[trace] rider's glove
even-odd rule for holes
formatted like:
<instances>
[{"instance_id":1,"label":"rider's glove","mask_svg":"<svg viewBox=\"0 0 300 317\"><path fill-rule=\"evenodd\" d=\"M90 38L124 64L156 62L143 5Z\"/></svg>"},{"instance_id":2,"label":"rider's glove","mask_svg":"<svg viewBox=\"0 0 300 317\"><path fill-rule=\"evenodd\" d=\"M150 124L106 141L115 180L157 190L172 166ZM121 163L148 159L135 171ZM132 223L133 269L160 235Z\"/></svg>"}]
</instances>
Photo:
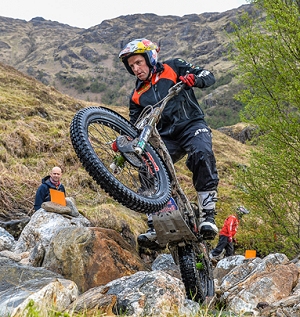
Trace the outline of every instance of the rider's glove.
<instances>
[{"instance_id":1,"label":"rider's glove","mask_svg":"<svg viewBox=\"0 0 300 317\"><path fill-rule=\"evenodd\" d=\"M231 243L233 241L232 237L228 237L228 243Z\"/></svg>"},{"instance_id":2,"label":"rider's glove","mask_svg":"<svg viewBox=\"0 0 300 317\"><path fill-rule=\"evenodd\" d=\"M179 79L189 88L194 86L196 82L195 75L193 74L188 74L184 76L180 76Z\"/></svg>"},{"instance_id":3,"label":"rider's glove","mask_svg":"<svg viewBox=\"0 0 300 317\"><path fill-rule=\"evenodd\" d=\"M111 145L112 150L115 152L119 151L118 150L117 144L115 140Z\"/></svg>"}]
</instances>

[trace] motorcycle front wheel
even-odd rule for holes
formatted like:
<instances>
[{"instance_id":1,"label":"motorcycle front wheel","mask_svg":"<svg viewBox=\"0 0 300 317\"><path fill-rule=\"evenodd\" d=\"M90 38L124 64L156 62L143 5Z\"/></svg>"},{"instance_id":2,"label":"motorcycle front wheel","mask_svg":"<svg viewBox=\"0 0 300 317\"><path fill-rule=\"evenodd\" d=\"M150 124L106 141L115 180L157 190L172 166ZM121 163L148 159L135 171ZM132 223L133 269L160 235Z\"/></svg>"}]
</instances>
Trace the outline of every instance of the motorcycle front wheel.
<instances>
[{"instance_id":1,"label":"motorcycle front wheel","mask_svg":"<svg viewBox=\"0 0 300 317\"><path fill-rule=\"evenodd\" d=\"M70 135L73 147L84 168L100 187L117 201L123 205L135 211L145 213L151 213L161 210L166 204L170 198L171 194L170 181L166 167L159 155L151 145L147 144L145 149L140 158L141 166L134 165L115 149L113 145L117 138L122 135L131 140L137 137L138 131L130 122L114 111L103 107L89 107L79 110L75 115L70 126Z\"/></svg>"}]
</instances>

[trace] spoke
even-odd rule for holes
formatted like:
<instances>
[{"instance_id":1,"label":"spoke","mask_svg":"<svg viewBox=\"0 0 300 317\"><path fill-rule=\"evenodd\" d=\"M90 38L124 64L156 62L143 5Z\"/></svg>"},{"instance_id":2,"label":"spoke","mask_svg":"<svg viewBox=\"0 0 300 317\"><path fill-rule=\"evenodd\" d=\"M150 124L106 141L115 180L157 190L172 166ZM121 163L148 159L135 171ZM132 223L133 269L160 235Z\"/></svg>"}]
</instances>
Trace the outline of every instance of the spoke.
<instances>
[{"instance_id":1,"label":"spoke","mask_svg":"<svg viewBox=\"0 0 300 317\"><path fill-rule=\"evenodd\" d=\"M155 170L146 153L144 157L145 166L144 171L142 171L125 162L124 166L119 169L119 173L113 176L127 187L135 191L143 191L145 195L154 194L157 189L157 179ZM112 172L110 166L114 160L115 156L119 154L112 150L111 145L122 132L115 129L107 124L98 121L89 125L88 132L89 136L89 140L96 154L102 158L102 162L109 171Z\"/></svg>"}]
</instances>

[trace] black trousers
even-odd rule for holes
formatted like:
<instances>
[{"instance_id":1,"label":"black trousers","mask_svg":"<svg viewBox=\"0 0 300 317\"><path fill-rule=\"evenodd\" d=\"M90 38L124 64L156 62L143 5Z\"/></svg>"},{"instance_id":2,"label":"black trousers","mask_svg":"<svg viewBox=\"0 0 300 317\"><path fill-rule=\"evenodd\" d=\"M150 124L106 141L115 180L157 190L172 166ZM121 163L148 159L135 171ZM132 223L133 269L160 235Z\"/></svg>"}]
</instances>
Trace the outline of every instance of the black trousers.
<instances>
[{"instance_id":1,"label":"black trousers","mask_svg":"<svg viewBox=\"0 0 300 317\"><path fill-rule=\"evenodd\" d=\"M188 156L186 161L186 165L193 174L193 184L197 192L205 191L216 190L218 185L219 180L216 166L216 162L212 147L212 134L210 129L204 121L196 121L191 123L181 134L175 136L177 137L169 138L165 136L161 136L167 148L174 163L178 161L187 154Z\"/></svg>"},{"instance_id":2,"label":"black trousers","mask_svg":"<svg viewBox=\"0 0 300 317\"><path fill-rule=\"evenodd\" d=\"M225 248L225 256L232 256L234 253L234 248L233 243L228 241L228 237L220 234L218 243L215 249L212 250L211 253L214 256L219 256Z\"/></svg>"}]
</instances>

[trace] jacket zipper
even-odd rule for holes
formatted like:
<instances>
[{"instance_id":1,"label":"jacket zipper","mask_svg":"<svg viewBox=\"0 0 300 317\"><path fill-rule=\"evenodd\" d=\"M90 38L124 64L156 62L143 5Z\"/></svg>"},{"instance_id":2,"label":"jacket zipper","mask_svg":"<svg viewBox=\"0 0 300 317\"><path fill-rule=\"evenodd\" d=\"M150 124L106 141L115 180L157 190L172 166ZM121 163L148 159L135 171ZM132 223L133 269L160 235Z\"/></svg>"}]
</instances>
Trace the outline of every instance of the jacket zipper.
<instances>
[{"instance_id":1,"label":"jacket zipper","mask_svg":"<svg viewBox=\"0 0 300 317\"><path fill-rule=\"evenodd\" d=\"M152 85L151 83L151 88L153 92L156 102L154 103L158 103L160 99L160 95L158 91L157 90L157 86L156 84Z\"/></svg>"},{"instance_id":2,"label":"jacket zipper","mask_svg":"<svg viewBox=\"0 0 300 317\"><path fill-rule=\"evenodd\" d=\"M184 93L191 104L193 104L197 109L198 107L198 109L203 116L204 114L204 113L200 106L191 100L191 99L189 95L185 90ZM184 112L186 113L186 111L184 108ZM189 119L188 115L187 118Z\"/></svg>"}]
</instances>

